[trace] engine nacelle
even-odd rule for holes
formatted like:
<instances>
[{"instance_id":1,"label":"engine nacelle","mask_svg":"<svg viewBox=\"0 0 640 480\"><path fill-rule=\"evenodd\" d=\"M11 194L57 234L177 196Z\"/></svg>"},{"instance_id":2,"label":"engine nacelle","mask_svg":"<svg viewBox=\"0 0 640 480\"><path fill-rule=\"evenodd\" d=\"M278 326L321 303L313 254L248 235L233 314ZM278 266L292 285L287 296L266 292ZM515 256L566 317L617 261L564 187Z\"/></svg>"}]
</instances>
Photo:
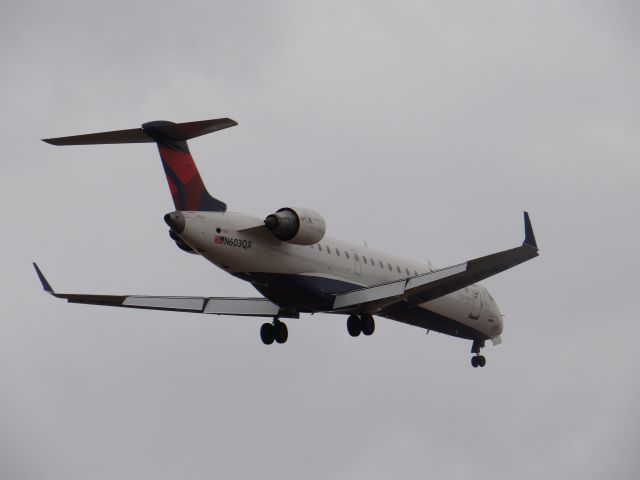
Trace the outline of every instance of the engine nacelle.
<instances>
[{"instance_id":1,"label":"engine nacelle","mask_svg":"<svg viewBox=\"0 0 640 480\"><path fill-rule=\"evenodd\" d=\"M176 245L182 250L188 253L192 254L196 254L196 252L177 235L173 230L169 230L169 234L171 238L175 241Z\"/></svg>"},{"instance_id":2,"label":"engine nacelle","mask_svg":"<svg viewBox=\"0 0 640 480\"><path fill-rule=\"evenodd\" d=\"M275 237L282 241L303 245L311 245L319 242L324 236L326 229L325 221L322 216L313 210L298 207L288 208L280 208L276 213L268 215L264 221L265 226L272 232Z\"/></svg>"}]
</instances>

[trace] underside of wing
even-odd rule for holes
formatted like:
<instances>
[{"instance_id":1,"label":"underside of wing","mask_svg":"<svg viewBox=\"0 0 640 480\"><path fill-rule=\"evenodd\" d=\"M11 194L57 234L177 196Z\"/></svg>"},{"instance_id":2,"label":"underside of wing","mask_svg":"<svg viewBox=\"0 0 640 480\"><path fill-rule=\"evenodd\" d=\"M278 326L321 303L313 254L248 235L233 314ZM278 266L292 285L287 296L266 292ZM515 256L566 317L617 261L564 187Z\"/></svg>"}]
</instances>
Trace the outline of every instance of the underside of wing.
<instances>
[{"instance_id":1,"label":"underside of wing","mask_svg":"<svg viewBox=\"0 0 640 480\"><path fill-rule=\"evenodd\" d=\"M201 297L167 296L119 295L69 294L55 292L35 262L34 267L45 291L58 298L65 299L70 303L88 304L118 307L159 310L222 315L291 318L298 318L298 312L284 311L277 305L265 298L259 297Z\"/></svg>"},{"instance_id":2,"label":"underside of wing","mask_svg":"<svg viewBox=\"0 0 640 480\"><path fill-rule=\"evenodd\" d=\"M473 284L517 265L538 256L538 249L529 217L526 211L524 215L525 231L525 240L521 246L434 271L429 273L378 285L359 289L336 295L334 299L333 311L358 311L375 312L401 301L418 304L433 300Z\"/></svg>"}]
</instances>

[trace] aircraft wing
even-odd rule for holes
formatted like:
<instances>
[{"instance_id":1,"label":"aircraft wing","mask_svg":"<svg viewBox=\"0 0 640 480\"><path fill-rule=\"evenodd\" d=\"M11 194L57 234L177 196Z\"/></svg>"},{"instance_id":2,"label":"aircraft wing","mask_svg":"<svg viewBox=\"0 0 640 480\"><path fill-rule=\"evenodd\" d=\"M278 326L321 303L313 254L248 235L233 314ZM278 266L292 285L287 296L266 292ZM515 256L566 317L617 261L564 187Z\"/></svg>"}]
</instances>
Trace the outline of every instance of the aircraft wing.
<instances>
[{"instance_id":1,"label":"aircraft wing","mask_svg":"<svg viewBox=\"0 0 640 480\"><path fill-rule=\"evenodd\" d=\"M379 311L395 303L406 301L412 304L419 304L435 299L473 284L517 265L538 256L538 249L528 213L524 212L525 240L521 246L434 271L429 273L400 280L363 288L335 295L332 312L365 311L374 312Z\"/></svg>"},{"instance_id":2,"label":"aircraft wing","mask_svg":"<svg viewBox=\"0 0 640 480\"><path fill-rule=\"evenodd\" d=\"M224 315L264 317L298 318L298 313L282 311L280 307L265 298L257 297L238 298L234 297L195 297L173 296L112 295L78 294L68 294L55 292L35 262L34 267L45 291L58 298L66 299L70 303L88 304L120 307L185 312Z\"/></svg>"}]
</instances>

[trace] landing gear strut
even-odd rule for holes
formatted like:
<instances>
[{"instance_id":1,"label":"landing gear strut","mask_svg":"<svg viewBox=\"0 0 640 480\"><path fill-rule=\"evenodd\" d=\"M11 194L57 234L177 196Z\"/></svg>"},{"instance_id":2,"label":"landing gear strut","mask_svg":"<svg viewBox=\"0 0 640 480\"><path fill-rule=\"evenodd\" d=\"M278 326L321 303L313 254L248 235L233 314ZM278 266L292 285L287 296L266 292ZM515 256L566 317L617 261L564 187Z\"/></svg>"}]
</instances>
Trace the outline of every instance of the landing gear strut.
<instances>
[{"instance_id":1,"label":"landing gear strut","mask_svg":"<svg viewBox=\"0 0 640 480\"><path fill-rule=\"evenodd\" d=\"M486 358L480 354L481 349L485 346L485 340L474 340L472 346L471 353L476 355L471 358L471 365L475 368L480 367L484 367L486 364Z\"/></svg>"},{"instance_id":2,"label":"landing gear strut","mask_svg":"<svg viewBox=\"0 0 640 480\"><path fill-rule=\"evenodd\" d=\"M369 336L373 334L375 330L375 320L371 314L365 313L360 316L353 314L348 317L347 322L347 328L348 332L352 337L356 337L360 335L360 333L364 334L365 336Z\"/></svg>"},{"instance_id":3,"label":"landing gear strut","mask_svg":"<svg viewBox=\"0 0 640 480\"><path fill-rule=\"evenodd\" d=\"M285 323L280 321L277 317L273 319L273 323L264 323L261 327L260 331L260 335L262 342L266 345L270 345L275 341L280 344L282 344L286 342L288 338L288 329Z\"/></svg>"}]
</instances>

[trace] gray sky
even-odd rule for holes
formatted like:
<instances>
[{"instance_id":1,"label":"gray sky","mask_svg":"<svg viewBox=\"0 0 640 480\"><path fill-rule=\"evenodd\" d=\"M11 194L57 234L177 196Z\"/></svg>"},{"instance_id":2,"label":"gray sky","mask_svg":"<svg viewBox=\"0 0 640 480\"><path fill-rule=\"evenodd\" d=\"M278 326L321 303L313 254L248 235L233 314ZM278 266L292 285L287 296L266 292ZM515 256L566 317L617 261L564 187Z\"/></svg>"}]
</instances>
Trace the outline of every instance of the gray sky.
<instances>
[{"instance_id":1,"label":"gray sky","mask_svg":"<svg viewBox=\"0 0 640 480\"><path fill-rule=\"evenodd\" d=\"M0 478L16 480L278 478L342 478L632 479L640 474L637 448L640 443L637 274L640 126L639 8L632 1L404 2L134 2L4 2L0 16L0 129L4 153L1 168L4 228L0 284ZM373 338L350 338L342 318L320 315L289 321L290 341L276 348L263 347L258 338L259 320L111 309L66 304L43 294L29 263L36 259L59 290L103 293L253 295L252 287L175 248L161 217L173 207L155 148L148 145L53 148L38 138L134 127L151 120L187 121L225 116L235 118L240 126L190 142L208 189L234 209L263 216L280 207L300 204L324 213L330 236L366 242L375 248L442 266L514 246L522 242L521 210L530 210L542 256L485 282L507 316L502 346L486 348L487 368L471 369L468 342L381 320Z\"/></svg>"}]
</instances>

